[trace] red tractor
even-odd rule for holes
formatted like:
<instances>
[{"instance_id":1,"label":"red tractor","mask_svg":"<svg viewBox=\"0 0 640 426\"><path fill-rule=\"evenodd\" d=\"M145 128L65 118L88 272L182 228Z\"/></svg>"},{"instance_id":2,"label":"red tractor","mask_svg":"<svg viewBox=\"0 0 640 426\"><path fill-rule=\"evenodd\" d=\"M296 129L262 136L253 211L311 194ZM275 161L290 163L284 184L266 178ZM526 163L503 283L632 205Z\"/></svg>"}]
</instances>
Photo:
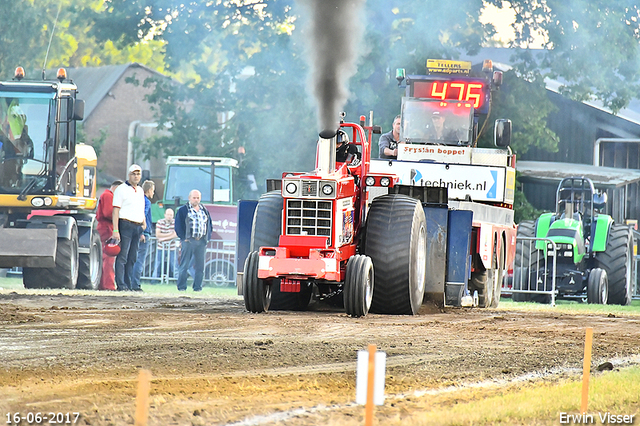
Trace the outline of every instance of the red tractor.
<instances>
[{"instance_id":1,"label":"red tractor","mask_svg":"<svg viewBox=\"0 0 640 426\"><path fill-rule=\"evenodd\" d=\"M370 312L397 314L416 314L423 300L426 269L426 227L425 216L420 200L391 192L398 179L394 174L370 173L371 135L380 132L379 126L365 126L365 117L361 116L360 124L341 122L338 129L319 133L316 170L308 173L285 173L274 190L264 194L257 203L252 219L249 250L239 282L247 310L257 313L269 310L305 310L315 289L317 298L343 304L347 314L354 317L363 316ZM355 161L336 162L336 140L343 131L358 148L362 157ZM371 200L370 192L375 186L390 192ZM240 218L240 234L246 225Z\"/></svg>"}]
</instances>

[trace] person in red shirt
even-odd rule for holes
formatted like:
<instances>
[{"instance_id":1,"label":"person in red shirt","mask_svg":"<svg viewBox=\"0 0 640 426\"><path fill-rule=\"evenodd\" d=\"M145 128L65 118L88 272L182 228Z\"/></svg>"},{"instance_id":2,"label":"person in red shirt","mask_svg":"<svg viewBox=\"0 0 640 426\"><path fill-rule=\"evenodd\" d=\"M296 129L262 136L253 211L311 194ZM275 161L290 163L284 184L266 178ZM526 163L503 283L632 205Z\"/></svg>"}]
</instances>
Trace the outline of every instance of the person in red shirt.
<instances>
[{"instance_id":1,"label":"person in red shirt","mask_svg":"<svg viewBox=\"0 0 640 426\"><path fill-rule=\"evenodd\" d=\"M103 245L102 266L102 275L99 290L116 290L115 283L115 273L114 268L116 257L109 256L104 253L104 247L107 241L111 238L113 231L112 215L113 207L113 193L117 187L124 182L117 180L111 184L109 189L105 190L99 199L97 210L97 228Z\"/></svg>"}]
</instances>

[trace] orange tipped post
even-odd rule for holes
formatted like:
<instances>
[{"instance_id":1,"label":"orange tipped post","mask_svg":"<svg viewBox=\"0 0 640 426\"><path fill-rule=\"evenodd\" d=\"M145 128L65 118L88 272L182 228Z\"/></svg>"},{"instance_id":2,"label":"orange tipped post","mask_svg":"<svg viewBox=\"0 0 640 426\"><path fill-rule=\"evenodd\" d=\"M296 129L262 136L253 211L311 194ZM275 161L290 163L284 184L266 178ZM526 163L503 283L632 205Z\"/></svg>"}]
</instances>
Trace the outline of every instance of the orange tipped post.
<instances>
[{"instance_id":1,"label":"orange tipped post","mask_svg":"<svg viewBox=\"0 0 640 426\"><path fill-rule=\"evenodd\" d=\"M135 426L146 426L148 420L149 398L150 388L151 372L144 369L140 370L138 383L138 387L136 401Z\"/></svg>"},{"instance_id":2,"label":"orange tipped post","mask_svg":"<svg viewBox=\"0 0 640 426\"><path fill-rule=\"evenodd\" d=\"M593 329L589 326L586 330L586 335L584 352L583 369L582 391L581 408L581 413L587 413L588 401L589 381L591 360L592 344Z\"/></svg>"},{"instance_id":3,"label":"orange tipped post","mask_svg":"<svg viewBox=\"0 0 640 426\"><path fill-rule=\"evenodd\" d=\"M365 413L365 426L373 426L374 398L374 381L375 363L376 345L370 344L368 347L368 352L369 356L368 363L367 396L366 400Z\"/></svg>"}]
</instances>

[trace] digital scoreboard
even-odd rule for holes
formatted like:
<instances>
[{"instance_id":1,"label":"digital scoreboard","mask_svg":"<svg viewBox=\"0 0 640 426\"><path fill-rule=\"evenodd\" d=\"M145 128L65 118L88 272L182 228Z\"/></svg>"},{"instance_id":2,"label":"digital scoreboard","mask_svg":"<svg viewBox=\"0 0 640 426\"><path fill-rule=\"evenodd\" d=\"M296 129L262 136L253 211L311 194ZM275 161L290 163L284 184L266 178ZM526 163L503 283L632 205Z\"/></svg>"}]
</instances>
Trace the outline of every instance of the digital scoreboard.
<instances>
[{"instance_id":1,"label":"digital scoreboard","mask_svg":"<svg viewBox=\"0 0 640 426\"><path fill-rule=\"evenodd\" d=\"M432 79L413 79L410 84L411 90L410 97L423 98L444 101L469 103L477 112L484 112L488 106L489 94L489 88L487 83L484 79L462 78L444 79L438 78Z\"/></svg>"}]
</instances>

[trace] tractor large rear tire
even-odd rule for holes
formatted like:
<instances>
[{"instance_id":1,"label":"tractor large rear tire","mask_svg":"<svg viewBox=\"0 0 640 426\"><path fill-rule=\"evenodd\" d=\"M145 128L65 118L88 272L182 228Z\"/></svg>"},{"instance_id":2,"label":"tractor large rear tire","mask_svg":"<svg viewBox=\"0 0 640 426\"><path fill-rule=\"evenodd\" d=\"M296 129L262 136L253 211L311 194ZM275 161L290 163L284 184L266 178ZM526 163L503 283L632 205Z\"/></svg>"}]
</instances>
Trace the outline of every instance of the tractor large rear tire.
<instances>
[{"instance_id":1,"label":"tractor large rear tire","mask_svg":"<svg viewBox=\"0 0 640 426\"><path fill-rule=\"evenodd\" d=\"M519 240L522 237L535 237L535 221L522 221L518 226L516 240L516 249L514 261L514 274L512 284L514 290L523 290L527 285L531 265L532 255L535 251L535 244L532 242ZM531 295L526 293L520 293L514 292L511 299L515 302L525 302L531 300Z\"/></svg>"},{"instance_id":2,"label":"tractor large rear tire","mask_svg":"<svg viewBox=\"0 0 640 426\"><path fill-rule=\"evenodd\" d=\"M102 273L102 245L100 240L100 236L97 229L93 229L91 234L90 249L90 253L84 253L79 255L79 272L77 286L78 289L93 290L98 290Z\"/></svg>"},{"instance_id":3,"label":"tractor large rear tire","mask_svg":"<svg viewBox=\"0 0 640 426\"><path fill-rule=\"evenodd\" d=\"M259 200L254 214L250 248L251 252L259 250L260 247L278 247L282 226L283 198L280 191L272 191L262 195ZM302 310L306 309L310 301L312 289L305 285L301 285L301 291L296 293L280 292L280 279L273 279L269 285L271 286L271 300L269 310Z\"/></svg>"},{"instance_id":4,"label":"tractor large rear tire","mask_svg":"<svg viewBox=\"0 0 640 426\"><path fill-rule=\"evenodd\" d=\"M56 259L56 266L53 268L23 268L23 281L25 288L52 288L75 289L78 281L78 267L79 263L78 244L78 234L76 225L74 223L71 233L71 239L62 238L58 238L57 242Z\"/></svg>"},{"instance_id":5,"label":"tractor large rear tire","mask_svg":"<svg viewBox=\"0 0 640 426\"><path fill-rule=\"evenodd\" d=\"M343 294L345 310L347 314L353 317L359 317L367 315L371 307L374 284L374 278L373 265L371 260L368 256L356 255L350 258L346 267L346 275Z\"/></svg>"},{"instance_id":6,"label":"tractor large rear tire","mask_svg":"<svg viewBox=\"0 0 640 426\"><path fill-rule=\"evenodd\" d=\"M365 236L365 252L373 261L375 287L370 312L389 314L417 314L424 296L426 269L426 222L423 208L418 200L400 194L389 194L374 199L368 214Z\"/></svg>"},{"instance_id":7,"label":"tractor large rear tire","mask_svg":"<svg viewBox=\"0 0 640 426\"><path fill-rule=\"evenodd\" d=\"M608 304L630 305L632 299L633 243L632 231L628 226L622 225L612 224L607 240L607 245L605 251L596 254L596 266L605 270L607 274L609 285L608 300Z\"/></svg>"}]
</instances>

